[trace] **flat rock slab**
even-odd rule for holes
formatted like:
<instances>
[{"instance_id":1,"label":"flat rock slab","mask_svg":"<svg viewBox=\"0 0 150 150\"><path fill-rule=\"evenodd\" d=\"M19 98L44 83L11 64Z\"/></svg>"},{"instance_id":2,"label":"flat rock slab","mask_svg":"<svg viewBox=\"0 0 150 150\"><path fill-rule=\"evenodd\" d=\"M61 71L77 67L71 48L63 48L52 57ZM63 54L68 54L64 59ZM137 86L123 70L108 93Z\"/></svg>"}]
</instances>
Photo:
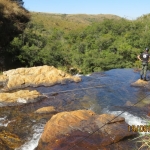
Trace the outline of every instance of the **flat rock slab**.
<instances>
[{"instance_id":1,"label":"flat rock slab","mask_svg":"<svg viewBox=\"0 0 150 150\"><path fill-rule=\"evenodd\" d=\"M133 83L131 83L131 86L142 87L150 85L150 82L148 81L146 81L139 79Z\"/></svg>"},{"instance_id":2,"label":"flat rock slab","mask_svg":"<svg viewBox=\"0 0 150 150\"><path fill-rule=\"evenodd\" d=\"M34 87L43 86L51 86L57 84L66 84L68 81L79 82L81 81L81 78L77 76L73 76L55 68L56 67L44 65L46 66L42 66L27 68L22 68L14 69L7 71L3 72L3 75L0 76L0 83L4 85L3 91L7 91L17 89L24 88L30 86Z\"/></svg>"},{"instance_id":3,"label":"flat rock slab","mask_svg":"<svg viewBox=\"0 0 150 150\"><path fill-rule=\"evenodd\" d=\"M107 146L123 140L124 138L132 136L137 134L128 131L128 125L125 121L123 117L117 117L113 115L108 114L98 115L91 111L87 110L76 110L78 111L65 112L59 113L55 115L49 120L45 126L44 130L40 139L37 147L36 150L42 150L40 149L49 150L53 150L57 149L62 150L66 150L74 147L74 149L80 149L84 150L88 148L94 150L107 147Z\"/></svg>"},{"instance_id":4,"label":"flat rock slab","mask_svg":"<svg viewBox=\"0 0 150 150\"><path fill-rule=\"evenodd\" d=\"M43 96L38 92L36 90L32 91L26 90L22 90L12 93L0 93L0 104L1 108L3 106L15 106L24 104L29 103L35 102L43 98L45 96Z\"/></svg>"}]
</instances>

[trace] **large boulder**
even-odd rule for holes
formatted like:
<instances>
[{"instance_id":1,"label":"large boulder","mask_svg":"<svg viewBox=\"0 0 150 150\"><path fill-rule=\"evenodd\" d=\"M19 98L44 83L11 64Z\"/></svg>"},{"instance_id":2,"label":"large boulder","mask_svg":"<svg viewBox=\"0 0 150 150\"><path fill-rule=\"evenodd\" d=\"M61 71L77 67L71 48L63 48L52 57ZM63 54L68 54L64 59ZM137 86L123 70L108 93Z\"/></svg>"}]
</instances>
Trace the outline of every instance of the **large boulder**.
<instances>
[{"instance_id":1,"label":"large boulder","mask_svg":"<svg viewBox=\"0 0 150 150\"><path fill-rule=\"evenodd\" d=\"M108 114L98 115L93 112L89 110L76 110L78 111L65 112L59 113L55 115L49 120L45 126L44 130L40 139L37 147L36 150L42 150L40 149L49 150L53 150L57 149L61 150L65 150L73 148L77 150L82 150L91 149L93 150L102 149L112 144L120 141L127 137L129 137L135 135L135 133L131 132L128 131L128 125L123 117L117 117L113 115Z\"/></svg>"},{"instance_id":2,"label":"large boulder","mask_svg":"<svg viewBox=\"0 0 150 150\"><path fill-rule=\"evenodd\" d=\"M7 91L30 86L34 87L41 86L51 86L57 84L66 84L67 81L81 82L81 78L77 76L73 76L55 68L56 67L44 65L46 66L42 66L27 68L22 68L14 69L7 71L3 72L3 74L4 75L0 76L0 82L3 83L4 86L3 91Z\"/></svg>"},{"instance_id":3,"label":"large boulder","mask_svg":"<svg viewBox=\"0 0 150 150\"><path fill-rule=\"evenodd\" d=\"M40 94L40 93L35 90L33 91L25 90L21 90L16 92L10 93L0 93L0 106L11 106L22 105L22 104L35 102L41 100L44 96Z\"/></svg>"}]
</instances>

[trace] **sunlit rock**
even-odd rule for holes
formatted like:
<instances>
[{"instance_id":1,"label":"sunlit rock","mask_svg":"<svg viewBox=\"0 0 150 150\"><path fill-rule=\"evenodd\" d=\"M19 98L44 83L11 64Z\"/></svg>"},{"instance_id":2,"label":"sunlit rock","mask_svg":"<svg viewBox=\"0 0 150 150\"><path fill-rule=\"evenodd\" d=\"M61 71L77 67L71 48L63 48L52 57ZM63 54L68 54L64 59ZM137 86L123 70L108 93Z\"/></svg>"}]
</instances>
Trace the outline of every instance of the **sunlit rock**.
<instances>
[{"instance_id":1,"label":"sunlit rock","mask_svg":"<svg viewBox=\"0 0 150 150\"><path fill-rule=\"evenodd\" d=\"M133 83L130 84L133 86L140 86L141 87L146 86L150 83L148 81L144 81L144 80L139 79Z\"/></svg>"},{"instance_id":2,"label":"sunlit rock","mask_svg":"<svg viewBox=\"0 0 150 150\"><path fill-rule=\"evenodd\" d=\"M39 114L46 113L56 113L57 112L53 106L47 106L49 107L44 107L39 109L34 112L37 113L41 113Z\"/></svg>"},{"instance_id":3,"label":"sunlit rock","mask_svg":"<svg viewBox=\"0 0 150 150\"><path fill-rule=\"evenodd\" d=\"M7 71L3 72L3 75L0 79L5 77L8 81L6 82L7 81L3 79L2 82L6 84L4 88L3 87L3 91L13 90L15 89L22 88L30 86L34 87L41 86L51 86L57 84L66 84L69 80L69 82L73 81L74 82L80 82L81 80L81 78L77 76L72 76L60 70L59 70L52 66L48 66L44 65L46 66L42 66L27 68L22 68L14 69Z\"/></svg>"},{"instance_id":4,"label":"sunlit rock","mask_svg":"<svg viewBox=\"0 0 150 150\"><path fill-rule=\"evenodd\" d=\"M126 137L129 137L136 134L128 131L128 125L123 117L117 117L113 115L108 114L98 115L91 111L87 110L76 110L78 111L65 112L59 113L55 115L49 120L45 126L44 130L37 147L36 150L40 150L42 149L47 150L62 149L66 150L71 148L75 145L75 149L84 149L88 148L94 150L99 149L112 144L120 141Z\"/></svg>"},{"instance_id":5,"label":"sunlit rock","mask_svg":"<svg viewBox=\"0 0 150 150\"><path fill-rule=\"evenodd\" d=\"M0 93L0 106L10 106L21 105L25 103L28 103L35 102L43 98L45 96L43 96L38 92L36 90L32 91L26 90L22 90L12 93Z\"/></svg>"}]
</instances>

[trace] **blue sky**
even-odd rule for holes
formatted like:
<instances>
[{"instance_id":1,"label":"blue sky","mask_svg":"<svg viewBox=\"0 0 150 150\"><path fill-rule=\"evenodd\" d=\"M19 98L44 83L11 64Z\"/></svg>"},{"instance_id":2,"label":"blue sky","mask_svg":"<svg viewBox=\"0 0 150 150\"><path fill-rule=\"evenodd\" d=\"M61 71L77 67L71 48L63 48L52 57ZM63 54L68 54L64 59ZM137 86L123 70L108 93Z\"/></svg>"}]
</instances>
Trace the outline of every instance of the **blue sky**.
<instances>
[{"instance_id":1,"label":"blue sky","mask_svg":"<svg viewBox=\"0 0 150 150\"><path fill-rule=\"evenodd\" d=\"M29 11L42 12L54 13L67 14L112 14L116 15L130 19L135 19L138 17L142 16L142 15L150 13L150 0L23 0L25 8L29 10Z\"/></svg>"}]
</instances>

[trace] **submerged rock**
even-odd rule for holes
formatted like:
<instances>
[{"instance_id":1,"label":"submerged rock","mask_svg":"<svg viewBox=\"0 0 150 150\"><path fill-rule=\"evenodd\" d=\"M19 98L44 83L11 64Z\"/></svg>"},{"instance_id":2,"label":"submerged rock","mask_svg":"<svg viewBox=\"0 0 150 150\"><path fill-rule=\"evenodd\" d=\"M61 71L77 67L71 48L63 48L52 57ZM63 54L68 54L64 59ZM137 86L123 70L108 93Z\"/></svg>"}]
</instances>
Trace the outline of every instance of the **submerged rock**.
<instances>
[{"instance_id":1,"label":"submerged rock","mask_svg":"<svg viewBox=\"0 0 150 150\"><path fill-rule=\"evenodd\" d=\"M60 70L59 70L52 66L50 66L44 65L46 66L42 66L27 68L22 68L14 69L7 71L3 72L3 75L0 76L0 82L4 84L3 85L5 84L3 91L7 91L30 86L34 87L41 86L51 86L57 84L66 84L67 81L81 82L81 78L77 76L72 76Z\"/></svg>"},{"instance_id":2,"label":"submerged rock","mask_svg":"<svg viewBox=\"0 0 150 150\"><path fill-rule=\"evenodd\" d=\"M139 79L133 83L131 83L132 86L143 87L148 85L150 83L148 81L144 81L144 80Z\"/></svg>"},{"instance_id":3,"label":"submerged rock","mask_svg":"<svg viewBox=\"0 0 150 150\"><path fill-rule=\"evenodd\" d=\"M25 104L23 103L28 103L35 102L43 98L45 96L43 96L38 92L36 90L32 91L26 90L22 90L12 93L0 93L0 106L15 106Z\"/></svg>"},{"instance_id":4,"label":"submerged rock","mask_svg":"<svg viewBox=\"0 0 150 150\"><path fill-rule=\"evenodd\" d=\"M46 113L56 113L57 112L53 106L47 106L49 107L44 107L39 109L34 112L37 113L41 113L39 114Z\"/></svg>"},{"instance_id":5,"label":"submerged rock","mask_svg":"<svg viewBox=\"0 0 150 150\"><path fill-rule=\"evenodd\" d=\"M117 117L113 115L107 114L98 115L93 112L94 111L84 110L76 110L78 111L65 112L59 113L55 115L49 120L45 126L44 130L37 147L36 150L42 150L40 149L48 150L52 150L56 149L63 150L69 149L74 147L74 149L79 150L91 149L94 150L101 148L102 149L114 143L118 142L127 137L129 137L135 135L135 133L131 132L128 131L128 125L123 117Z\"/></svg>"}]
</instances>

